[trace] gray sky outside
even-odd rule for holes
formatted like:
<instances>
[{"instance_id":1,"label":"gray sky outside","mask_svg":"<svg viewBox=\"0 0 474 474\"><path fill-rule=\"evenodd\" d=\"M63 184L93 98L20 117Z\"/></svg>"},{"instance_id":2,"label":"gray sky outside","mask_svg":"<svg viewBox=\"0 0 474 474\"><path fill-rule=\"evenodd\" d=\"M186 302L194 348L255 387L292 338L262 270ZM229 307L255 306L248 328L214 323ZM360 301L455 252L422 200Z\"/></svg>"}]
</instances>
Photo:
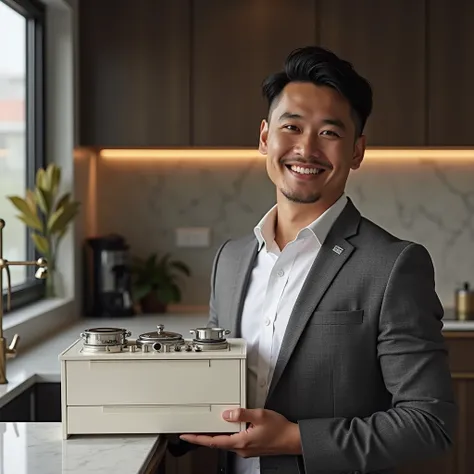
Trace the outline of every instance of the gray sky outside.
<instances>
[{"instance_id":1,"label":"gray sky outside","mask_svg":"<svg viewBox=\"0 0 474 474\"><path fill-rule=\"evenodd\" d=\"M0 211L0 215L7 223L4 232L3 257L12 260L21 260L26 258L26 237L25 226L15 217L18 213L10 202L5 198L9 195L24 195L25 189L25 144L24 123L18 117L15 102L23 102L25 95L25 86L24 82L26 55L25 49L26 39L26 19L0 1L0 139ZM13 267L11 273L13 285L22 283L26 277L25 267ZM4 289L6 286L6 279L4 279Z\"/></svg>"},{"instance_id":2,"label":"gray sky outside","mask_svg":"<svg viewBox=\"0 0 474 474\"><path fill-rule=\"evenodd\" d=\"M4 75L17 77L25 74L25 57L24 53L25 47L25 27L26 19L0 1L0 75Z\"/></svg>"}]
</instances>

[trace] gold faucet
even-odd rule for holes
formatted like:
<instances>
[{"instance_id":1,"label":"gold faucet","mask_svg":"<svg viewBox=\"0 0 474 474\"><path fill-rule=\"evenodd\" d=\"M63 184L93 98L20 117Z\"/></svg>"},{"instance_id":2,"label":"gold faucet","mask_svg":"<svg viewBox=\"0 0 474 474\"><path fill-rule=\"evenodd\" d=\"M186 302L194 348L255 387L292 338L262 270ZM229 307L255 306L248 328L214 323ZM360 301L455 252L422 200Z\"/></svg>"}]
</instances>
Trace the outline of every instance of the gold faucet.
<instances>
[{"instance_id":1,"label":"gold faucet","mask_svg":"<svg viewBox=\"0 0 474 474\"><path fill-rule=\"evenodd\" d=\"M47 262L45 258L40 258L36 261L8 261L3 256L3 229L6 224L4 220L0 218L0 384L7 384L6 373L6 359L15 357L17 352L16 347L20 338L16 333L8 347L7 342L3 334L3 317L4 313L3 300L3 270L6 269L7 279L7 311L11 310L11 285L10 266L39 266L35 274L35 278L42 279L47 278Z\"/></svg>"}]
</instances>

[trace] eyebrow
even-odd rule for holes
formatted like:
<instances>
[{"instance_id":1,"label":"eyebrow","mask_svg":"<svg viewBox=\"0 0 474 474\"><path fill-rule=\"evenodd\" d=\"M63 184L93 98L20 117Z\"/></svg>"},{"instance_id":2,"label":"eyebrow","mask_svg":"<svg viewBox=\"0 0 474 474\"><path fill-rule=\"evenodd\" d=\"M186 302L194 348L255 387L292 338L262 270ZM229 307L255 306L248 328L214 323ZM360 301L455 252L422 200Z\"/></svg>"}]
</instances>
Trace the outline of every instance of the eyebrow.
<instances>
[{"instance_id":1,"label":"eyebrow","mask_svg":"<svg viewBox=\"0 0 474 474\"><path fill-rule=\"evenodd\" d=\"M279 121L285 120L288 119L302 119L303 117L302 115L294 113L286 112L285 112L279 117Z\"/></svg>"},{"instance_id":2,"label":"eyebrow","mask_svg":"<svg viewBox=\"0 0 474 474\"><path fill-rule=\"evenodd\" d=\"M341 120L337 119L325 118L327 119L323 119L323 122L328 125L333 125L339 128L344 131L346 131L346 127L344 123Z\"/></svg>"},{"instance_id":3,"label":"eyebrow","mask_svg":"<svg viewBox=\"0 0 474 474\"><path fill-rule=\"evenodd\" d=\"M329 118L325 118L324 120L323 118L323 123L327 125L332 125L337 127L344 131L346 131L346 127L344 123L339 119ZM281 121L291 119L303 119L302 115L295 113L285 112L279 117L279 121Z\"/></svg>"}]
</instances>

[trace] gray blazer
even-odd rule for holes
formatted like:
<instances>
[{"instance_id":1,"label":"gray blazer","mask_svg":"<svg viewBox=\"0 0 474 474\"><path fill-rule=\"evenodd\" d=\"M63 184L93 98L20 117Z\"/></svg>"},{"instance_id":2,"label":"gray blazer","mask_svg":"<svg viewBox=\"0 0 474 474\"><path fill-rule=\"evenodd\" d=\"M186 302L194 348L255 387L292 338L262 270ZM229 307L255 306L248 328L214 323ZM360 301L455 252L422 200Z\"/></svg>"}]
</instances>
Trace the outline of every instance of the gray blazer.
<instances>
[{"instance_id":1,"label":"gray blazer","mask_svg":"<svg viewBox=\"0 0 474 474\"><path fill-rule=\"evenodd\" d=\"M299 423L303 452L303 456L270 456L260 458L262 474L365 473L393 472L394 468L407 462L437 455L452 444L457 412L454 400L447 354L442 334L443 309L435 292L433 264L427 250L421 245L399 239L362 217L350 199L333 227L313 264L292 312L276 365L265 408L277 411L291 421ZM232 330L230 337L240 337L240 320L250 274L256 260L257 240L252 234L244 239L226 241L216 254L212 270L209 326L219 326ZM227 462L234 454L226 453Z\"/></svg>"}]
</instances>

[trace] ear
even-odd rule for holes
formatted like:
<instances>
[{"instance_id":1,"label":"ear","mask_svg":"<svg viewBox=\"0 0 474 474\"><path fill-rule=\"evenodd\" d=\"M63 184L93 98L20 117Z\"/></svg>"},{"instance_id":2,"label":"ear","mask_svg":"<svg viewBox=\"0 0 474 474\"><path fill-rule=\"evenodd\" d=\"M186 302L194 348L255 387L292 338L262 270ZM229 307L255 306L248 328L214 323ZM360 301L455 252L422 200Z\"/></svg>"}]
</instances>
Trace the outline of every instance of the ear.
<instances>
[{"instance_id":1,"label":"ear","mask_svg":"<svg viewBox=\"0 0 474 474\"><path fill-rule=\"evenodd\" d=\"M261 123L260 129L259 146L259 151L262 155L266 155L267 153L267 148L268 130L269 124L264 118Z\"/></svg>"},{"instance_id":2,"label":"ear","mask_svg":"<svg viewBox=\"0 0 474 474\"><path fill-rule=\"evenodd\" d=\"M354 150L351 165L351 169L355 170L359 168L364 158L365 151L366 147L366 137L363 135L358 138L357 139L354 146Z\"/></svg>"}]
</instances>

